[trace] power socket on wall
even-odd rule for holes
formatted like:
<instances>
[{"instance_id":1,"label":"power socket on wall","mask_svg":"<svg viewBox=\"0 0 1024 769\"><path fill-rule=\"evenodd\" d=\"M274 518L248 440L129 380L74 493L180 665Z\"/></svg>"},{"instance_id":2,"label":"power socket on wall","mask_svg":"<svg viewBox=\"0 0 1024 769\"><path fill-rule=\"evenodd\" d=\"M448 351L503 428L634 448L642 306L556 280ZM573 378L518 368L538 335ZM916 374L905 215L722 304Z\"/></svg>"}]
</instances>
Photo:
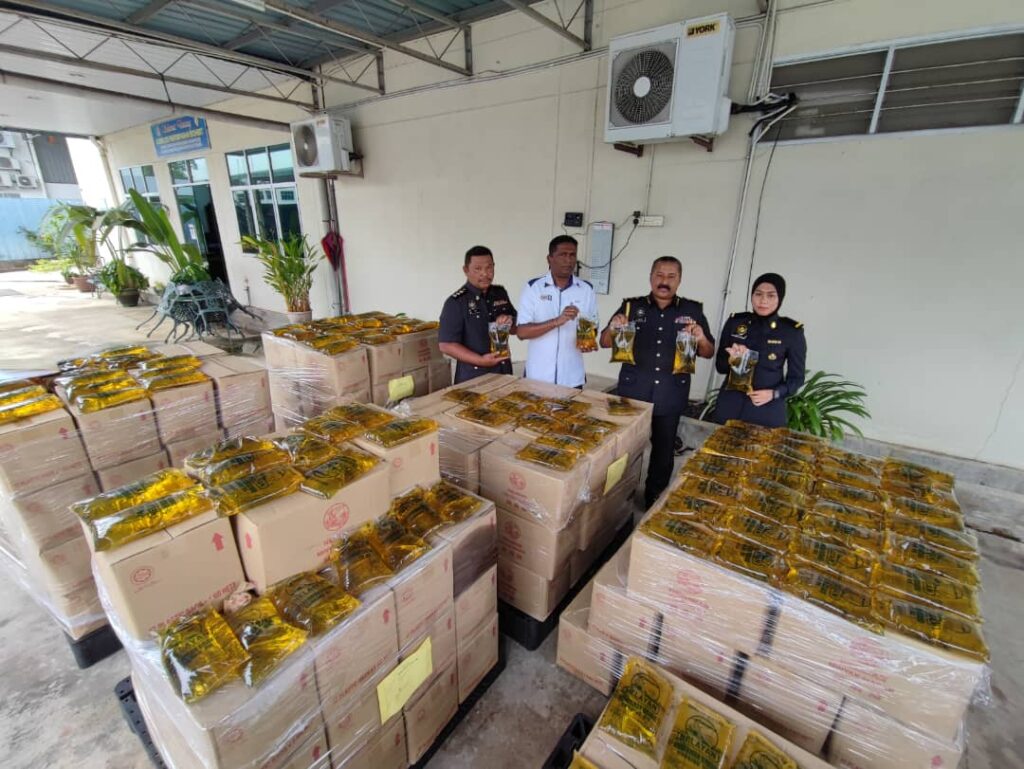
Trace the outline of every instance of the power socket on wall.
<instances>
[{"instance_id":1,"label":"power socket on wall","mask_svg":"<svg viewBox=\"0 0 1024 769\"><path fill-rule=\"evenodd\" d=\"M639 218L637 226L642 227L660 227L664 226L664 216L644 215Z\"/></svg>"},{"instance_id":2,"label":"power socket on wall","mask_svg":"<svg viewBox=\"0 0 1024 769\"><path fill-rule=\"evenodd\" d=\"M563 226L566 227L582 227L583 225L584 214L581 212L565 212Z\"/></svg>"}]
</instances>

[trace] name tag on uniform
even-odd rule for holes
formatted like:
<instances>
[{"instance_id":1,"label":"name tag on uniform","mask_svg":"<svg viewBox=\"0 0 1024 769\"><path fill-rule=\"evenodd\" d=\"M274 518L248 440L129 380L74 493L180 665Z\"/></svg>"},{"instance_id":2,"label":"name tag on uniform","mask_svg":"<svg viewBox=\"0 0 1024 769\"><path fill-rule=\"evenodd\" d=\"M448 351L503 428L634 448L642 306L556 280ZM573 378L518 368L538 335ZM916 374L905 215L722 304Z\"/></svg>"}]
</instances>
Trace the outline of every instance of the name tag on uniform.
<instances>
[{"instance_id":1,"label":"name tag on uniform","mask_svg":"<svg viewBox=\"0 0 1024 769\"><path fill-rule=\"evenodd\" d=\"M540 299L546 301L552 301L553 299L553 295L549 294L543 294L539 296Z\"/></svg>"},{"instance_id":2,"label":"name tag on uniform","mask_svg":"<svg viewBox=\"0 0 1024 769\"><path fill-rule=\"evenodd\" d=\"M771 339L767 339L767 343L773 345L779 345L783 344L782 340Z\"/></svg>"}]
</instances>

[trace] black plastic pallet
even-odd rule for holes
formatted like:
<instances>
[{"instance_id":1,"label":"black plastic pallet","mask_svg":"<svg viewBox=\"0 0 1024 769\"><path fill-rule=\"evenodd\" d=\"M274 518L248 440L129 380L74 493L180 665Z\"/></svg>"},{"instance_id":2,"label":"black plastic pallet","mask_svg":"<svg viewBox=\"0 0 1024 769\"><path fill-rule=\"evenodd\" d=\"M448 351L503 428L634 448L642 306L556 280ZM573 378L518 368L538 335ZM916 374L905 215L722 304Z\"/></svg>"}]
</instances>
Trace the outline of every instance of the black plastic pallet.
<instances>
[{"instance_id":1,"label":"black plastic pallet","mask_svg":"<svg viewBox=\"0 0 1024 769\"><path fill-rule=\"evenodd\" d=\"M535 651L558 624L560 615L579 592L620 548L632 532L634 524L631 517L620 529L612 541L546 619L541 622L504 601L498 600L499 625L501 632L529 651Z\"/></svg>"},{"instance_id":2,"label":"black plastic pallet","mask_svg":"<svg viewBox=\"0 0 1024 769\"><path fill-rule=\"evenodd\" d=\"M459 707L456 714L449 722L421 759L411 769L422 769L442 746L445 741L479 701L506 667L506 655L499 638L499 654L498 661ZM142 713L138 705L130 677L125 677L115 687L115 693L120 703L123 715L130 729L140 740L155 769L167 769L150 735Z\"/></svg>"},{"instance_id":3,"label":"black plastic pallet","mask_svg":"<svg viewBox=\"0 0 1024 769\"><path fill-rule=\"evenodd\" d=\"M114 654L122 648L122 644L113 630L109 625L105 625L76 640L65 634L66 639L77 664L80 669L85 669Z\"/></svg>"},{"instance_id":4,"label":"black plastic pallet","mask_svg":"<svg viewBox=\"0 0 1024 769\"><path fill-rule=\"evenodd\" d=\"M587 738L594 725L594 721L584 714L578 712L572 719L568 727L559 740L556 746L543 765L541 769L568 769L573 760L574 752L580 749Z\"/></svg>"},{"instance_id":5,"label":"black plastic pallet","mask_svg":"<svg viewBox=\"0 0 1024 769\"><path fill-rule=\"evenodd\" d=\"M132 732L140 739L154 769L167 769L167 768L150 736L145 720L136 698L130 677L126 677L116 684L114 691L119 701L124 718Z\"/></svg>"}]
</instances>

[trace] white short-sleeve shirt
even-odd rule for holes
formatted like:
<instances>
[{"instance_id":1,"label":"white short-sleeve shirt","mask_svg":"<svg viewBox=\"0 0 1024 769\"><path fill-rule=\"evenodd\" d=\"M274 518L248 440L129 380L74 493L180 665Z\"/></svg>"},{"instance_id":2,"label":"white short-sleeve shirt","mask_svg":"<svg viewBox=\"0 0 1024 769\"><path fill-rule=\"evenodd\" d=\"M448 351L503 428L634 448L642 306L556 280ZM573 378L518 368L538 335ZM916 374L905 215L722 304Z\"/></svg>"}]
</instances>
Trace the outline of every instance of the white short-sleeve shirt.
<instances>
[{"instance_id":1,"label":"white short-sleeve shirt","mask_svg":"<svg viewBox=\"0 0 1024 769\"><path fill-rule=\"evenodd\" d=\"M526 377L577 388L585 383L584 355L576 348L576 322L568 322L528 342ZM568 305L576 305L582 316L592 319L599 327L596 296L591 283L574 276L571 284L564 289L559 289L550 272L544 275L530 280L524 288L518 306L519 312L517 323L522 324L543 322L557 318Z\"/></svg>"}]
</instances>

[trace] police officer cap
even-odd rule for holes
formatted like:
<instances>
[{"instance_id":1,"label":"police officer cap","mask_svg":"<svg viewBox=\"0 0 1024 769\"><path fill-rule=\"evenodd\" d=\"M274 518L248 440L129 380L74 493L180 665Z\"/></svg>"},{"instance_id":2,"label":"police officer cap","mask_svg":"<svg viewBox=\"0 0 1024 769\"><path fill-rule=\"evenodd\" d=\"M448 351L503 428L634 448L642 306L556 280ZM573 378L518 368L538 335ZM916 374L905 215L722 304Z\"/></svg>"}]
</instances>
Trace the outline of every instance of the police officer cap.
<instances>
[{"instance_id":1,"label":"police officer cap","mask_svg":"<svg viewBox=\"0 0 1024 769\"><path fill-rule=\"evenodd\" d=\"M779 299L779 307L780 309L786 293L786 283L784 278L780 275L776 273L765 273L760 276L753 282L751 291L752 295L754 291L760 285L764 283L768 283L776 289Z\"/></svg>"}]
</instances>

